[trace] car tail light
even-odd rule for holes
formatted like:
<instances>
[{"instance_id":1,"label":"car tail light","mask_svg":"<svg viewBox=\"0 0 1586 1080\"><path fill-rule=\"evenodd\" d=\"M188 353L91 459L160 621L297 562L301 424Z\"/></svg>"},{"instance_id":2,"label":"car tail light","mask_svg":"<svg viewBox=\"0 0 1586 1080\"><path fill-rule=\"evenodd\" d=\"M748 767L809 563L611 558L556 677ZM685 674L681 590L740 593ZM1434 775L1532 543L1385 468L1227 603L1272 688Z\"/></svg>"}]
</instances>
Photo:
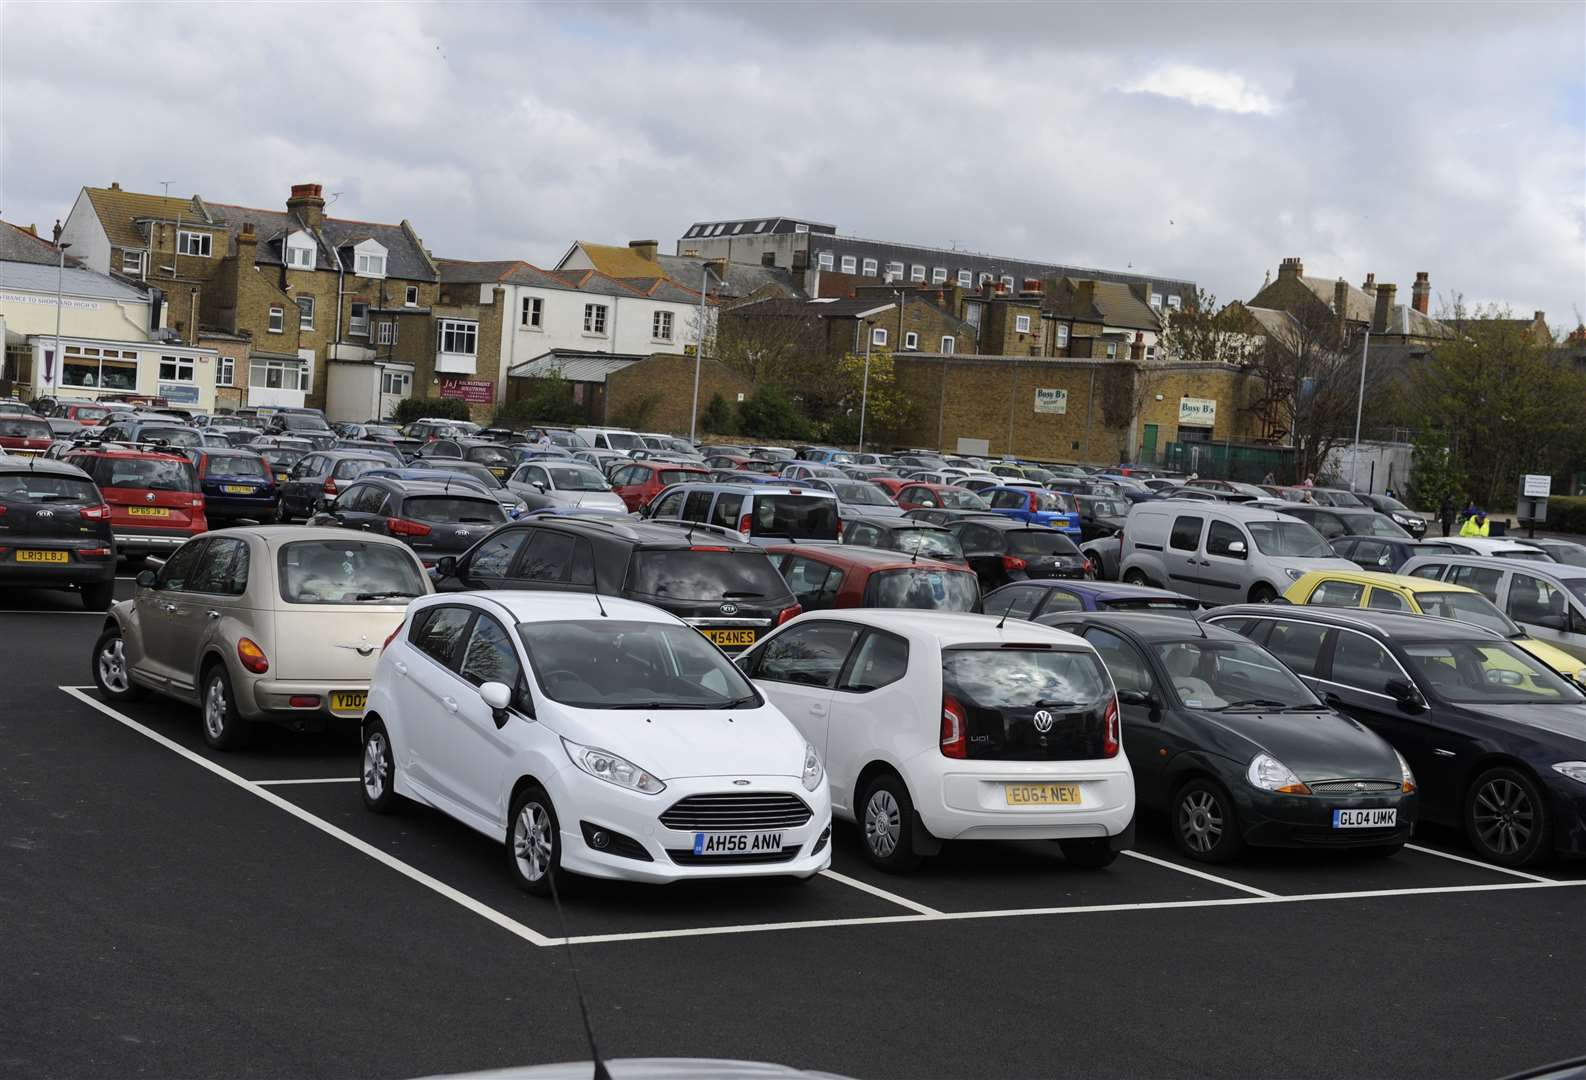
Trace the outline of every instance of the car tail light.
<instances>
[{"instance_id":1,"label":"car tail light","mask_svg":"<svg viewBox=\"0 0 1586 1080\"><path fill-rule=\"evenodd\" d=\"M1001 558L1001 564L1005 570L1027 570L1028 564L1025 559L1010 555L1003 555Z\"/></svg>"},{"instance_id":2,"label":"car tail light","mask_svg":"<svg viewBox=\"0 0 1586 1080\"><path fill-rule=\"evenodd\" d=\"M967 758L967 743L966 720L963 708L957 700L950 696L944 694L942 702L940 737L940 748L942 755L950 758L963 759Z\"/></svg>"},{"instance_id":3,"label":"car tail light","mask_svg":"<svg viewBox=\"0 0 1586 1080\"><path fill-rule=\"evenodd\" d=\"M1108 758L1115 757L1118 753L1120 748L1119 735L1119 708L1116 696L1108 700L1104 717L1104 724L1105 728L1103 750L1102 756Z\"/></svg>"},{"instance_id":4,"label":"car tail light","mask_svg":"<svg viewBox=\"0 0 1586 1080\"><path fill-rule=\"evenodd\" d=\"M382 654L397 637L403 629L404 622L399 622L383 643L381 647Z\"/></svg>"},{"instance_id":5,"label":"car tail light","mask_svg":"<svg viewBox=\"0 0 1586 1080\"><path fill-rule=\"evenodd\" d=\"M432 530L430 526L410 519L393 517L386 520L387 531L393 536L417 537L427 536Z\"/></svg>"},{"instance_id":6,"label":"car tail light","mask_svg":"<svg viewBox=\"0 0 1586 1080\"><path fill-rule=\"evenodd\" d=\"M320 698L316 695L291 695L288 700L289 706L295 708L313 708L319 706Z\"/></svg>"},{"instance_id":7,"label":"car tail light","mask_svg":"<svg viewBox=\"0 0 1586 1080\"><path fill-rule=\"evenodd\" d=\"M81 517L86 520L102 520L110 517L111 513L110 507L106 504L102 503L95 506L81 508L80 513Z\"/></svg>"},{"instance_id":8,"label":"car tail light","mask_svg":"<svg viewBox=\"0 0 1586 1080\"><path fill-rule=\"evenodd\" d=\"M257 674L265 674L269 669L269 664L266 656L261 647L249 638L244 637L237 643L237 651L239 660L248 671Z\"/></svg>"},{"instance_id":9,"label":"car tail light","mask_svg":"<svg viewBox=\"0 0 1586 1080\"><path fill-rule=\"evenodd\" d=\"M745 514L740 517L737 529L740 533L749 534L752 524L752 515Z\"/></svg>"},{"instance_id":10,"label":"car tail light","mask_svg":"<svg viewBox=\"0 0 1586 1080\"><path fill-rule=\"evenodd\" d=\"M1087 557L1084 562L1083 566L1083 570L1086 574L1090 574L1094 573L1096 568L1092 560Z\"/></svg>"},{"instance_id":11,"label":"car tail light","mask_svg":"<svg viewBox=\"0 0 1586 1080\"><path fill-rule=\"evenodd\" d=\"M112 554L112 549L108 548L88 548L84 549L80 549L78 553L80 556L107 557Z\"/></svg>"},{"instance_id":12,"label":"car tail light","mask_svg":"<svg viewBox=\"0 0 1586 1080\"><path fill-rule=\"evenodd\" d=\"M324 482L322 492L327 495L336 495L338 490L336 482L333 477L327 477Z\"/></svg>"},{"instance_id":13,"label":"car tail light","mask_svg":"<svg viewBox=\"0 0 1586 1080\"><path fill-rule=\"evenodd\" d=\"M774 625L779 626L802 614L802 606L796 603L795 604L780 611L777 616Z\"/></svg>"},{"instance_id":14,"label":"car tail light","mask_svg":"<svg viewBox=\"0 0 1586 1080\"><path fill-rule=\"evenodd\" d=\"M690 551L701 552L731 552L730 548L723 546L701 545L694 545L689 548Z\"/></svg>"}]
</instances>

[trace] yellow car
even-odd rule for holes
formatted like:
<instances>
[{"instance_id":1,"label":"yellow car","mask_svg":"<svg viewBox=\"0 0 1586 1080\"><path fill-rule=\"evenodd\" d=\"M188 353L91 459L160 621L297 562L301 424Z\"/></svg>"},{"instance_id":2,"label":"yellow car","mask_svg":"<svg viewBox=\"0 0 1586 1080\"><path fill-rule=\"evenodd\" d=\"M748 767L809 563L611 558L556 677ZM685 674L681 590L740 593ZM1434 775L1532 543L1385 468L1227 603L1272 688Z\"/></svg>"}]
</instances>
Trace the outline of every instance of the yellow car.
<instances>
[{"instance_id":1,"label":"yellow car","mask_svg":"<svg viewBox=\"0 0 1586 1080\"><path fill-rule=\"evenodd\" d=\"M1468 587L1417 577L1361 571L1356 572L1327 570L1307 572L1283 594L1290 603L1344 607L1357 607L1408 612L1452 619L1495 630L1554 670L1570 678L1586 674L1586 662L1546 642L1528 637L1521 628L1483 595Z\"/></svg>"}]
</instances>

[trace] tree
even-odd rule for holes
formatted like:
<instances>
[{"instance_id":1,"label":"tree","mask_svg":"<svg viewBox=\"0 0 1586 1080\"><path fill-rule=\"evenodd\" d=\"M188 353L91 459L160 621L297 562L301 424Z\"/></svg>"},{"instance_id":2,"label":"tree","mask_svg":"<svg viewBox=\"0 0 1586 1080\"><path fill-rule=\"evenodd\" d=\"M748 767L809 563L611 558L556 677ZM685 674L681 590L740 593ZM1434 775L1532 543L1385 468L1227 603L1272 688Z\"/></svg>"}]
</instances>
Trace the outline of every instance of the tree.
<instances>
[{"instance_id":1,"label":"tree","mask_svg":"<svg viewBox=\"0 0 1586 1080\"><path fill-rule=\"evenodd\" d=\"M1179 310L1168 312L1164 328L1158 339L1159 352L1172 361L1221 365L1237 365L1250 361L1261 346L1260 328L1250 325L1250 318L1240 306L1229 305L1217 310L1215 295L1200 289L1191 304Z\"/></svg>"},{"instance_id":2,"label":"tree","mask_svg":"<svg viewBox=\"0 0 1586 1080\"><path fill-rule=\"evenodd\" d=\"M829 439L844 444L858 444L862 411L864 419L864 434L867 443L892 442L914 421L916 403L898 386L893 354L889 349L873 349L870 354L868 384L865 376L866 362L864 354L846 354L835 364L838 387L829 417Z\"/></svg>"},{"instance_id":3,"label":"tree","mask_svg":"<svg viewBox=\"0 0 1586 1080\"><path fill-rule=\"evenodd\" d=\"M788 388L799 386L827 357L824 322L808 310L803 301L774 299L741 306L721 313L711 355L743 377L755 388L767 383Z\"/></svg>"},{"instance_id":4,"label":"tree","mask_svg":"<svg viewBox=\"0 0 1586 1080\"><path fill-rule=\"evenodd\" d=\"M732 426L732 414L722 394L717 391L712 397L704 410L700 413L699 426L705 432L711 434L729 434Z\"/></svg>"},{"instance_id":5,"label":"tree","mask_svg":"<svg viewBox=\"0 0 1586 1080\"><path fill-rule=\"evenodd\" d=\"M460 399L448 398L407 398L398 402L393 412L393 422L403 426L424 417L442 417L450 419L469 420L471 416L468 404Z\"/></svg>"},{"instance_id":6,"label":"tree","mask_svg":"<svg viewBox=\"0 0 1586 1080\"><path fill-rule=\"evenodd\" d=\"M746 435L763 438L797 439L805 438L809 423L787 395L776 385L767 385L738 405L739 429Z\"/></svg>"},{"instance_id":7,"label":"tree","mask_svg":"<svg viewBox=\"0 0 1586 1080\"><path fill-rule=\"evenodd\" d=\"M583 422L587 418L585 408L573 399L571 387L558 370L537 380L532 396L507 403L498 410L495 421L499 424L522 423L569 424Z\"/></svg>"},{"instance_id":8,"label":"tree","mask_svg":"<svg viewBox=\"0 0 1586 1080\"><path fill-rule=\"evenodd\" d=\"M662 401L663 395L659 392L652 392L625 402L611 414L611 419L615 426L632 430L641 430L649 426L650 419Z\"/></svg>"},{"instance_id":9,"label":"tree","mask_svg":"<svg viewBox=\"0 0 1586 1080\"><path fill-rule=\"evenodd\" d=\"M1447 444L1446 433L1427 427L1417 433L1413 441L1411 464L1407 493L1413 506L1437 512L1445 499L1458 500L1462 488L1454 457Z\"/></svg>"}]
</instances>

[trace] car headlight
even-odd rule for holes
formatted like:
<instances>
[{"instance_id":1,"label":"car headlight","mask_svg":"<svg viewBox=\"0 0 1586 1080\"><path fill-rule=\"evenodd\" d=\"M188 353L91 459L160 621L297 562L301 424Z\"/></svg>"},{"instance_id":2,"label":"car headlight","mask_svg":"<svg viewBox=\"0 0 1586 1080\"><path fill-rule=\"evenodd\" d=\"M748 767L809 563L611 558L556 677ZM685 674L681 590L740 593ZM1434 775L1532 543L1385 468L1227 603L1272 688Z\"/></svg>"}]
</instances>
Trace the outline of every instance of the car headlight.
<instances>
[{"instance_id":1,"label":"car headlight","mask_svg":"<svg viewBox=\"0 0 1586 1080\"><path fill-rule=\"evenodd\" d=\"M1402 525L1408 525L1412 524L1412 520L1406 516L1396 513L1390 515L1395 523Z\"/></svg>"},{"instance_id":2,"label":"car headlight","mask_svg":"<svg viewBox=\"0 0 1586 1080\"><path fill-rule=\"evenodd\" d=\"M1395 750L1395 754L1401 770L1401 792L1406 793L1413 793L1416 789L1416 783L1411 769L1404 757ZM1586 782L1586 764L1580 763L1573 764L1582 764L1583 776L1577 778Z\"/></svg>"},{"instance_id":3,"label":"car headlight","mask_svg":"<svg viewBox=\"0 0 1586 1080\"><path fill-rule=\"evenodd\" d=\"M812 744L806 743L802 771L802 782L806 790L815 791L823 778L824 772L823 767L817 752Z\"/></svg>"},{"instance_id":4,"label":"car headlight","mask_svg":"<svg viewBox=\"0 0 1586 1080\"><path fill-rule=\"evenodd\" d=\"M514 506L515 510L520 513L525 512L528 508L526 501L519 499Z\"/></svg>"},{"instance_id":5,"label":"car headlight","mask_svg":"<svg viewBox=\"0 0 1586 1080\"><path fill-rule=\"evenodd\" d=\"M1586 784L1586 761L1566 761L1553 764L1552 769L1582 784Z\"/></svg>"},{"instance_id":6,"label":"car headlight","mask_svg":"<svg viewBox=\"0 0 1586 1080\"><path fill-rule=\"evenodd\" d=\"M1287 767L1271 756L1263 753L1258 755L1252 760L1247 772L1247 781L1256 788L1277 793L1300 795L1307 795L1311 793L1309 788Z\"/></svg>"},{"instance_id":7,"label":"car headlight","mask_svg":"<svg viewBox=\"0 0 1586 1080\"><path fill-rule=\"evenodd\" d=\"M1285 573L1291 581L1297 581L1304 576L1305 571L1296 569L1285 569Z\"/></svg>"},{"instance_id":8,"label":"car headlight","mask_svg":"<svg viewBox=\"0 0 1586 1080\"><path fill-rule=\"evenodd\" d=\"M656 794L665 789L664 783L643 769L620 757L602 749L584 746L562 738L564 748L573 764L590 775L618 786L645 794Z\"/></svg>"}]
</instances>

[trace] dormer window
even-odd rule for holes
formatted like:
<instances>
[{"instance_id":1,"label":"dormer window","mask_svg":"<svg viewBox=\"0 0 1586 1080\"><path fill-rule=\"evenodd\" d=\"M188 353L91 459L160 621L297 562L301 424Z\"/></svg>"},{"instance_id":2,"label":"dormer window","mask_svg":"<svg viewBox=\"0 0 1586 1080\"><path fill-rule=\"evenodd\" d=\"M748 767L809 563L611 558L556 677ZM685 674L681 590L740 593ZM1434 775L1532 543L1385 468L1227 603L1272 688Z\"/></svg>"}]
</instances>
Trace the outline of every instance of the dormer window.
<instances>
[{"instance_id":1,"label":"dormer window","mask_svg":"<svg viewBox=\"0 0 1586 1080\"><path fill-rule=\"evenodd\" d=\"M386 276L386 267L387 249L372 239L367 239L354 246L354 273L361 277L382 278Z\"/></svg>"},{"instance_id":2,"label":"dormer window","mask_svg":"<svg viewBox=\"0 0 1586 1080\"><path fill-rule=\"evenodd\" d=\"M299 231L288 235L285 244L285 263L290 268L312 270L316 267L316 244L306 232Z\"/></svg>"}]
</instances>

